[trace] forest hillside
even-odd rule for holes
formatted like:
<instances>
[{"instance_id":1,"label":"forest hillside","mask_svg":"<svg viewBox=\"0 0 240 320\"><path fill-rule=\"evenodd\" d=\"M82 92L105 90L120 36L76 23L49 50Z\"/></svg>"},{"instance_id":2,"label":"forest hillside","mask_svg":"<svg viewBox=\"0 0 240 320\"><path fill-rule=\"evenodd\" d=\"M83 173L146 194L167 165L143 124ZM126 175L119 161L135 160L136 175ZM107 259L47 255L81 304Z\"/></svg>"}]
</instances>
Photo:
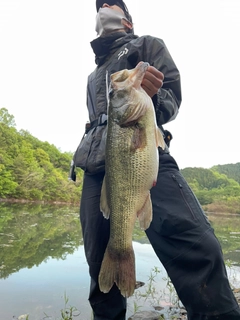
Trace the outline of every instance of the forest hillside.
<instances>
[{"instance_id":1,"label":"forest hillside","mask_svg":"<svg viewBox=\"0 0 240 320\"><path fill-rule=\"evenodd\" d=\"M237 177L240 177L240 162L235 164L230 164L213 166L212 168L208 169L192 167L182 169L181 171L183 175L196 195L199 201L206 211L214 212L235 213L240 213L240 186L239 181Z\"/></svg>"},{"instance_id":2,"label":"forest hillside","mask_svg":"<svg viewBox=\"0 0 240 320\"><path fill-rule=\"evenodd\" d=\"M81 195L83 173L81 169L77 169L77 182L67 180L73 153L62 152L53 145L39 140L33 136L26 130L17 131L14 116L9 114L7 109L3 108L0 111L0 199L16 199L36 201L78 203ZM199 201L206 211L240 213L240 163L235 164L217 165L209 169L191 167L180 170L196 195Z\"/></svg>"},{"instance_id":3,"label":"forest hillside","mask_svg":"<svg viewBox=\"0 0 240 320\"><path fill-rule=\"evenodd\" d=\"M14 116L9 114L7 109L3 108L0 111L0 199L19 199L32 200L68 202L79 202L81 191L82 178L83 174L79 168L77 183L68 180L68 176L72 157L72 153L62 152L52 145L47 142L43 142L34 137L27 131L23 130L17 131Z\"/></svg>"}]
</instances>

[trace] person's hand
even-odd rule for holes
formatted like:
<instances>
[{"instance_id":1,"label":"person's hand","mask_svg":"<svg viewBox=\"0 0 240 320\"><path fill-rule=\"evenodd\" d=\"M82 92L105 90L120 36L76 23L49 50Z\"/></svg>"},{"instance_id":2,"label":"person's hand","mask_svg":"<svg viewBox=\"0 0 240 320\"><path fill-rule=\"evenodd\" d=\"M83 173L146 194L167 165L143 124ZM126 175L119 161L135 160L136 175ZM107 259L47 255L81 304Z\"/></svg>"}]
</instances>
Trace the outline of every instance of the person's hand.
<instances>
[{"instance_id":1,"label":"person's hand","mask_svg":"<svg viewBox=\"0 0 240 320\"><path fill-rule=\"evenodd\" d=\"M142 81L142 87L147 93L151 98L158 92L159 88L161 88L163 84L164 76L165 75L154 67L153 66L149 66Z\"/></svg>"}]
</instances>

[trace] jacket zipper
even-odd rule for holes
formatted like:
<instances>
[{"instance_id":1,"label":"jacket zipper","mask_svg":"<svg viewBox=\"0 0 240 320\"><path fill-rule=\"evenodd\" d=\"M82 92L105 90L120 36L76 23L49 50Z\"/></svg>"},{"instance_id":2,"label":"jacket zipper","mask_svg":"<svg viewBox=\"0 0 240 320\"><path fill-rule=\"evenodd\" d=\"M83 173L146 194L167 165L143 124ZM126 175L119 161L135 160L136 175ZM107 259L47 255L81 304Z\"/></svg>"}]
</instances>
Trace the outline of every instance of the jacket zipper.
<instances>
[{"instance_id":1,"label":"jacket zipper","mask_svg":"<svg viewBox=\"0 0 240 320\"><path fill-rule=\"evenodd\" d=\"M196 219L195 216L195 215L186 198L182 190L183 187L181 183L178 182L176 176L172 174L172 176L171 174L172 178L175 182L176 183L178 184L180 192L185 203L189 209L190 212L194 220Z\"/></svg>"}]
</instances>

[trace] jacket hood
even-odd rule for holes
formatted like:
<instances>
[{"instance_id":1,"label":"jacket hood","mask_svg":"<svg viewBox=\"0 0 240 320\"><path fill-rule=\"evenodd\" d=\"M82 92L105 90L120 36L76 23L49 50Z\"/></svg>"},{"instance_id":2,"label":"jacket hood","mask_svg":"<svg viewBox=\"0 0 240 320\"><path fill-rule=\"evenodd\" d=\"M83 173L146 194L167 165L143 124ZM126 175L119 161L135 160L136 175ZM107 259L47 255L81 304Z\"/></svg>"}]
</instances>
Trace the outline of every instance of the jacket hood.
<instances>
[{"instance_id":1,"label":"jacket hood","mask_svg":"<svg viewBox=\"0 0 240 320\"><path fill-rule=\"evenodd\" d=\"M125 43L126 43L138 37L136 35L123 32L117 32L115 33L110 35L106 37L99 37L95 39L91 42L90 43L94 53L95 53L95 63L98 65L102 64L111 53L113 53L120 47Z\"/></svg>"}]
</instances>

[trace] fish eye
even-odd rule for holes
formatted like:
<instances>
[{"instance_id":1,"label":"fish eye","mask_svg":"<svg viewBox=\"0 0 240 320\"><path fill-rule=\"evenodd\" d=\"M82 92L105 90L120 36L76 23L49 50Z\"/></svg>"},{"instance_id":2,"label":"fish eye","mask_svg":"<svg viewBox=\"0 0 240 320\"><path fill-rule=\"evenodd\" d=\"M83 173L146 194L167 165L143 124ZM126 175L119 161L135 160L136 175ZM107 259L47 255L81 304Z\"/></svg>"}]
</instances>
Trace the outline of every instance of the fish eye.
<instances>
[{"instance_id":1,"label":"fish eye","mask_svg":"<svg viewBox=\"0 0 240 320\"><path fill-rule=\"evenodd\" d=\"M110 84L108 92L109 97L112 97L114 93L114 92L113 88Z\"/></svg>"}]
</instances>

